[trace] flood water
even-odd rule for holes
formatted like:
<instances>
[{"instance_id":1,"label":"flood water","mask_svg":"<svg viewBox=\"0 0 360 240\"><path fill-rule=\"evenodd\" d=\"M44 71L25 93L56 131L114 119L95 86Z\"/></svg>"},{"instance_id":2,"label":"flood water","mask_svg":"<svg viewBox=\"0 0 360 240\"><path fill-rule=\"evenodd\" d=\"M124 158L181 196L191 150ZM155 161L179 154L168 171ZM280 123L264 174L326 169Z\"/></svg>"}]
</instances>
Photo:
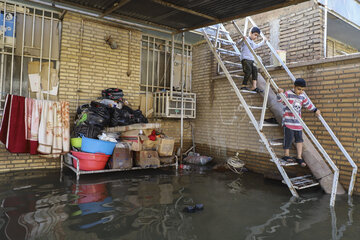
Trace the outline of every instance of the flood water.
<instances>
[{"instance_id":1,"label":"flood water","mask_svg":"<svg viewBox=\"0 0 360 240\"><path fill-rule=\"evenodd\" d=\"M195 239L305 239L360 239L360 198L355 196L350 204L346 195L338 197L334 211L329 208L329 195L324 194L319 188L301 192L302 199L292 199L287 187L278 182L265 179L260 175L249 172L239 175L229 172L222 173L211 171L195 171L177 172L173 169L166 170L150 170L91 175L82 175L77 185L73 172L65 171L62 177L58 170L45 170L30 172L1 175L0 186L0 239L74 239L79 240L108 239L139 240L182 239L186 240ZM201 203L205 208L192 213L184 212L184 207Z\"/></svg>"}]
</instances>

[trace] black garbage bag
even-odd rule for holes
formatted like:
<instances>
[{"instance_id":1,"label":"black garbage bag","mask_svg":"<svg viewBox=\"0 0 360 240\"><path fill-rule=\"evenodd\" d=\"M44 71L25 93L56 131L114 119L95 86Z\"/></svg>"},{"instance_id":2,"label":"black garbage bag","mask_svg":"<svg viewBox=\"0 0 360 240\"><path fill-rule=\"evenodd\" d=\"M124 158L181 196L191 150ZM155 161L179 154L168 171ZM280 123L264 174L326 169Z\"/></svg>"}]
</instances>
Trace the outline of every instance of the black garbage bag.
<instances>
[{"instance_id":1,"label":"black garbage bag","mask_svg":"<svg viewBox=\"0 0 360 240\"><path fill-rule=\"evenodd\" d=\"M135 123L148 123L148 122L147 118L143 115L141 110L137 109L139 110L135 110L133 114L134 115L134 119Z\"/></svg>"},{"instance_id":2,"label":"black garbage bag","mask_svg":"<svg viewBox=\"0 0 360 240\"><path fill-rule=\"evenodd\" d=\"M98 126L85 123L82 123L76 126L75 126L72 132L72 137L80 137L84 136L90 138L97 138L97 136L101 134L102 128Z\"/></svg>"},{"instance_id":3,"label":"black garbage bag","mask_svg":"<svg viewBox=\"0 0 360 240\"><path fill-rule=\"evenodd\" d=\"M121 109L115 108L112 114L112 116L110 122L110 126L113 127L120 126L124 126L132 124L132 121L133 115L129 113L126 109Z\"/></svg>"},{"instance_id":4,"label":"black garbage bag","mask_svg":"<svg viewBox=\"0 0 360 240\"><path fill-rule=\"evenodd\" d=\"M83 113L81 112L84 112L86 109L87 111L90 106L89 104L84 104L80 106L77 108L77 113L79 116Z\"/></svg>"},{"instance_id":5,"label":"black garbage bag","mask_svg":"<svg viewBox=\"0 0 360 240\"><path fill-rule=\"evenodd\" d=\"M92 101L89 108L88 109L88 115L87 122L90 124L94 124L103 128L109 125L113 108L107 106L98 102Z\"/></svg>"},{"instance_id":6,"label":"black garbage bag","mask_svg":"<svg viewBox=\"0 0 360 240\"><path fill-rule=\"evenodd\" d=\"M102 97L106 99L116 100L120 100L122 99L124 95L122 89L116 88L107 88L109 89L102 90Z\"/></svg>"}]
</instances>

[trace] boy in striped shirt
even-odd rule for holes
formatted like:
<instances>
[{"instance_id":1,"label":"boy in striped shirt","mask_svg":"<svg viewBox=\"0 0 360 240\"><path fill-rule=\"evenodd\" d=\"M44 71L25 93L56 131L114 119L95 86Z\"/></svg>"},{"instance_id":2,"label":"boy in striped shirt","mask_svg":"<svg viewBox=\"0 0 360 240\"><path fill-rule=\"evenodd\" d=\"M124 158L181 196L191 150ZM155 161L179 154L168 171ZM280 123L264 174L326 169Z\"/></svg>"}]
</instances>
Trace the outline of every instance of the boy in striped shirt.
<instances>
[{"instance_id":1,"label":"boy in striped shirt","mask_svg":"<svg viewBox=\"0 0 360 240\"><path fill-rule=\"evenodd\" d=\"M297 151L297 157L294 159L303 167L307 166L302 157L302 144L303 146L302 129L303 129L299 121L295 117L294 115L278 95L277 97L279 102L283 103L285 105L284 112L282 120L282 124L284 127L284 145L283 147L285 151L284 157L281 159L288 161L292 159L289 155L289 151L292 143L293 138L295 138L296 147ZM280 88L278 89L278 93L284 93L287 99L292 106L301 118L301 108L304 107L311 111L315 112L316 115L320 115L320 110L318 110L303 92L304 92L306 85L306 81L302 78L297 78L294 83L294 89L284 92L284 90Z\"/></svg>"}]
</instances>

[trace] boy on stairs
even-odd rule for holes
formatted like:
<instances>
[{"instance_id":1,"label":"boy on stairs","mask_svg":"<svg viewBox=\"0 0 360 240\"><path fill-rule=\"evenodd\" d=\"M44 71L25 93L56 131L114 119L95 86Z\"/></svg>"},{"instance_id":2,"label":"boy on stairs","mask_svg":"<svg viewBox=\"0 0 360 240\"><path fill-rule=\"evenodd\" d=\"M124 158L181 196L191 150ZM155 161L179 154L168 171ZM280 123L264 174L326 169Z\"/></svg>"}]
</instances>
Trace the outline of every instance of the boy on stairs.
<instances>
[{"instance_id":1,"label":"boy on stairs","mask_svg":"<svg viewBox=\"0 0 360 240\"><path fill-rule=\"evenodd\" d=\"M297 151L297 156L295 159L297 163L303 167L307 166L302 157L302 148L303 144L302 131L303 128L300 123L295 117L294 115L281 99L279 95L277 95L278 101L285 105L284 112L282 120L282 124L284 127L284 145L283 147L285 151L284 157L282 159L285 161L291 161L292 158L289 155L289 150L292 143L294 137ZM320 110L317 109L303 92L304 92L306 85L306 81L302 78L297 78L294 83L294 89L284 92L284 90L280 88L278 89L278 93L284 93L286 98L301 118L301 108L304 107L311 111L313 111L316 115L320 115Z\"/></svg>"},{"instance_id":2,"label":"boy on stairs","mask_svg":"<svg viewBox=\"0 0 360 240\"><path fill-rule=\"evenodd\" d=\"M247 45L244 43L245 36L239 40L238 43L240 45L241 57L241 61L243 69L244 74L244 78L241 89L239 90L245 90L259 92L257 93L262 92L261 90L257 88L257 82L258 70L256 66L254 64L254 57ZM262 46L267 39L264 37L262 41L258 44L253 41L260 36L260 29L257 27L253 27L250 32L249 35L246 40L247 40L249 44L254 50L259 47ZM251 75L252 77L252 89L248 89L247 87L247 83L250 78Z\"/></svg>"}]
</instances>

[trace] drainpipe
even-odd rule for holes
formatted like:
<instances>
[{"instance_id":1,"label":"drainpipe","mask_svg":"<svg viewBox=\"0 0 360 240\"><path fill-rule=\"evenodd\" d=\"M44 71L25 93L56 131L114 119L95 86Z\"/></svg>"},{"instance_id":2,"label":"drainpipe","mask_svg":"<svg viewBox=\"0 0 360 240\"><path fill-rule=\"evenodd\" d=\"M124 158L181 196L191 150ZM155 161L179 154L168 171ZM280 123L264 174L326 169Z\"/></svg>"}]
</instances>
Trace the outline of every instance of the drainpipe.
<instances>
[{"instance_id":1,"label":"drainpipe","mask_svg":"<svg viewBox=\"0 0 360 240\"><path fill-rule=\"evenodd\" d=\"M181 64L181 141L180 150L181 148L180 154L181 152L180 161L182 165L183 151L183 127L184 121L183 123L184 113L184 99L183 101L184 93L184 87L183 89L184 83L184 66L183 68L184 62L184 41L185 35L183 31L182 34L182 47Z\"/></svg>"},{"instance_id":2,"label":"drainpipe","mask_svg":"<svg viewBox=\"0 0 360 240\"><path fill-rule=\"evenodd\" d=\"M328 0L325 0L324 17L324 58L327 58L327 17L328 9L327 11Z\"/></svg>"}]
</instances>

